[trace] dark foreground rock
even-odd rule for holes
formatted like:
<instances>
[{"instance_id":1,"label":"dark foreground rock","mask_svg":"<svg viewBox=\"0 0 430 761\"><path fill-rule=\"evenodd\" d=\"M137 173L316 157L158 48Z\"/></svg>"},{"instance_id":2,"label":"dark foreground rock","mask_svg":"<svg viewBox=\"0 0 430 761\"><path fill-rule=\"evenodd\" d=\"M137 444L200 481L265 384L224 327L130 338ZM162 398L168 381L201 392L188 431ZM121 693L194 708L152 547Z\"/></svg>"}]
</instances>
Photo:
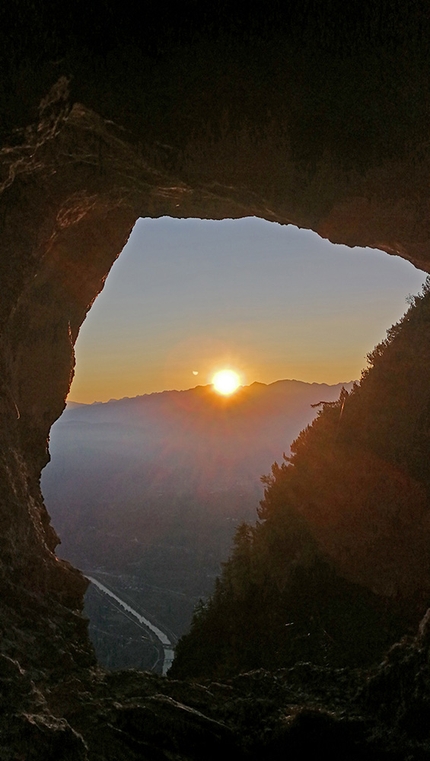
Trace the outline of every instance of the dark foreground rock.
<instances>
[{"instance_id":1,"label":"dark foreground rock","mask_svg":"<svg viewBox=\"0 0 430 761\"><path fill-rule=\"evenodd\" d=\"M0 725L0 758L6 760L107 761L147 759L151 761L217 759L224 754L240 760L299 759L322 754L336 760L419 761L430 759L429 718L430 714L429 645L430 615L426 616L416 638L395 645L381 665L367 672L350 669L330 669L306 663L273 672L261 670L245 673L227 681L198 683L172 680L144 672L130 671L106 673L97 668L65 676L61 682L38 684L12 658L0 657L1 706Z\"/></svg>"}]
</instances>

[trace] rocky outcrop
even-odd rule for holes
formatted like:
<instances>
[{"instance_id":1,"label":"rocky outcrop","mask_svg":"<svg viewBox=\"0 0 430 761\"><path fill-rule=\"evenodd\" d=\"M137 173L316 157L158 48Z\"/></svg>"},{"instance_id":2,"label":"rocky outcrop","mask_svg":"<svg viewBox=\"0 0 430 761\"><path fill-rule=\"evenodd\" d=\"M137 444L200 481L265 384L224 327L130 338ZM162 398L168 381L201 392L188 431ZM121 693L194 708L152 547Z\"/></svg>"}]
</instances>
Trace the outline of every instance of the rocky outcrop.
<instances>
[{"instance_id":1,"label":"rocky outcrop","mask_svg":"<svg viewBox=\"0 0 430 761\"><path fill-rule=\"evenodd\" d=\"M293 2L282 12L279 4L259 3L243 15L220 2L213 12L191 1L166 14L163 2L147 4L145 23L126 14L120 3L65 2L57 12L53 4L16 2L2 7L0 29L2 70L0 128L1 133L0 382L0 594L2 714L2 751L4 758L201 758L203 741L217 753L228 748L252 757L267 757L267 740L246 734L260 703L258 696L225 701L231 686L217 687L225 709L212 709L206 688L163 687L150 676L107 677L96 670L81 611L85 582L80 573L55 557L57 538L43 504L39 486L40 470L47 461L49 428L62 411L74 369L73 345L80 327L138 216L236 217L250 215L311 228L334 241L372 246L406 257L422 268L430 268L428 115L429 107L428 15L425 3L359 2L343 3ZM314 726L327 746L334 731L333 715L293 710L275 736L284 738L270 748L273 759L288 747L300 748ZM359 723L348 724L347 737L362 736ZM358 758L361 739L351 739ZM279 712L277 698L270 709Z\"/></svg>"}]
</instances>

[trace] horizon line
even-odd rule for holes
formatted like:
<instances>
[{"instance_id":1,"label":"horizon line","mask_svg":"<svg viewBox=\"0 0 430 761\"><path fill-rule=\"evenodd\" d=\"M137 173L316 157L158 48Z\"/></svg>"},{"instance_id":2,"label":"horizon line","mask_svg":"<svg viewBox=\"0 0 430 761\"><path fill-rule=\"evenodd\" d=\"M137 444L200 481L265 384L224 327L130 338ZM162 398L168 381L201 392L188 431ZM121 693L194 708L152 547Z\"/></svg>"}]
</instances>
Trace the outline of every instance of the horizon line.
<instances>
[{"instance_id":1,"label":"horizon line","mask_svg":"<svg viewBox=\"0 0 430 761\"><path fill-rule=\"evenodd\" d=\"M113 397L104 401L95 400L91 402L81 402L66 398L66 405L70 404L82 406L88 406L106 404L128 400L164 394L165 393L187 393L191 391L213 387L213 384L199 384L193 387L185 389L165 389L161 391L155 391L142 394L137 394L134 396L125 396L117 398ZM299 383L310 386L314 385L331 387L338 386L347 386L359 381L355 378L348 381L340 381L336 383L315 382L304 381L293 378L287 378L285 379L279 379L270 383L266 383L259 381L253 381L251 384L239 386L238 390L249 388L256 385L268 387L278 383L289 382Z\"/></svg>"}]
</instances>

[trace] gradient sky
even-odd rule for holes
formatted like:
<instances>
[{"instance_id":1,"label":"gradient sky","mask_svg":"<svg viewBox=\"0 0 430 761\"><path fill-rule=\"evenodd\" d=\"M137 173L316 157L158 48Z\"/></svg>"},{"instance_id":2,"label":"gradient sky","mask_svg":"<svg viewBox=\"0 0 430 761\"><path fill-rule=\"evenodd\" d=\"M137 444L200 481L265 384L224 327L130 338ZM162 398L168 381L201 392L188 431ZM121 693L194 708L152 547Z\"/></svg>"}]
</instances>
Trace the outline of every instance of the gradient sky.
<instances>
[{"instance_id":1,"label":"gradient sky","mask_svg":"<svg viewBox=\"0 0 430 761\"><path fill-rule=\"evenodd\" d=\"M76 347L77 367L69 399L85 403L172 389L185 389L210 383L214 372L227 366L238 371L245 386L255 381L267 383L288 378L314 382L336 383L359 378L368 352L385 337L385 330L401 317L407 307L405 296L419 291L426 275L404 260L375 250L333 245L312 232L253 218L218 221L163 219L140 219L80 332Z\"/></svg>"}]
</instances>

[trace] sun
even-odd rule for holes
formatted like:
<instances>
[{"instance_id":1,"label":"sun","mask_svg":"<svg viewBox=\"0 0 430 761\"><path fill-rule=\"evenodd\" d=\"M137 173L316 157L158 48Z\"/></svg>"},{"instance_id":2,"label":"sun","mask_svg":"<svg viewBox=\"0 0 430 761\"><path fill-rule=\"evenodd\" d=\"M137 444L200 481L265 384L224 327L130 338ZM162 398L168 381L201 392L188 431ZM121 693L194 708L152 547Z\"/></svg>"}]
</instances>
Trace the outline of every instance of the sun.
<instances>
[{"instance_id":1,"label":"sun","mask_svg":"<svg viewBox=\"0 0 430 761\"><path fill-rule=\"evenodd\" d=\"M235 371L226 369L217 372L213 377L212 381L215 391L225 396L230 395L236 391L240 385L240 376Z\"/></svg>"}]
</instances>

